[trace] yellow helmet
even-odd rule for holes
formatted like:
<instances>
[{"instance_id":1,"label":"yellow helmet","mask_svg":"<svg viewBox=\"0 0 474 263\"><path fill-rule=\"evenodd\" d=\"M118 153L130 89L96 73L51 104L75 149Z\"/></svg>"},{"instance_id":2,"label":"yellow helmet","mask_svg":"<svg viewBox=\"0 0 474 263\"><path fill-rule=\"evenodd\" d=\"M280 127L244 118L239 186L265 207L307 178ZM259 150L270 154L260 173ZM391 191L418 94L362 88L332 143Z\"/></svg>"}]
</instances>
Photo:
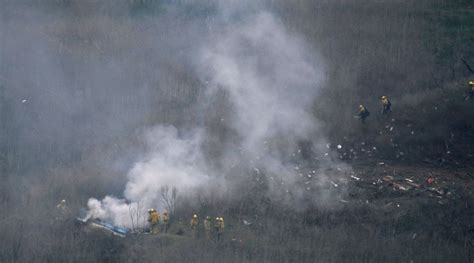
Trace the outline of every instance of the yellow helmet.
<instances>
[{"instance_id":1,"label":"yellow helmet","mask_svg":"<svg viewBox=\"0 0 474 263\"><path fill-rule=\"evenodd\" d=\"M382 101L383 100L387 99L387 97L385 96L381 96Z\"/></svg>"},{"instance_id":2,"label":"yellow helmet","mask_svg":"<svg viewBox=\"0 0 474 263\"><path fill-rule=\"evenodd\" d=\"M469 81L468 84L470 85L474 85L474 81Z\"/></svg>"}]
</instances>

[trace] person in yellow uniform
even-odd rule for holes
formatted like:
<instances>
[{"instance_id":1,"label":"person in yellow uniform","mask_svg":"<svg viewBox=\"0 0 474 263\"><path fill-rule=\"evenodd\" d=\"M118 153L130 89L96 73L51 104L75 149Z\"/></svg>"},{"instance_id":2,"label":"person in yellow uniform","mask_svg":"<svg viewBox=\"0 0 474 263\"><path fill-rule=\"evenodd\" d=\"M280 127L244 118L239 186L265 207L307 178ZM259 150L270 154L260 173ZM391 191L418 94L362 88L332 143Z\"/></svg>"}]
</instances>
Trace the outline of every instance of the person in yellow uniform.
<instances>
[{"instance_id":1,"label":"person in yellow uniform","mask_svg":"<svg viewBox=\"0 0 474 263\"><path fill-rule=\"evenodd\" d=\"M370 113L364 105L359 105L359 111L358 116L362 123L364 124L366 119L370 114Z\"/></svg>"},{"instance_id":2,"label":"person in yellow uniform","mask_svg":"<svg viewBox=\"0 0 474 263\"><path fill-rule=\"evenodd\" d=\"M224 220L224 218L223 217L219 217L218 224L217 240L220 241L222 241L223 236L225 227Z\"/></svg>"},{"instance_id":3,"label":"person in yellow uniform","mask_svg":"<svg viewBox=\"0 0 474 263\"><path fill-rule=\"evenodd\" d=\"M195 239L197 237L197 233L198 223L199 223L197 214L194 214L191 220L191 229L192 235Z\"/></svg>"},{"instance_id":4,"label":"person in yellow uniform","mask_svg":"<svg viewBox=\"0 0 474 263\"><path fill-rule=\"evenodd\" d=\"M162 216L163 230L164 233L167 233L168 230L169 216L167 211L164 211Z\"/></svg>"},{"instance_id":5,"label":"person in yellow uniform","mask_svg":"<svg viewBox=\"0 0 474 263\"><path fill-rule=\"evenodd\" d=\"M468 89L467 94L466 100L468 100L474 98L474 81L469 81L468 83L469 87L469 91Z\"/></svg>"},{"instance_id":6,"label":"person in yellow uniform","mask_svg":"<svg viewBox=\"0 0 474 263\"><path fill-rule=\"evenodd\" d=\"M57 211L57 213L56 220L60 220L65 218L68 209L66 204L66 200L64 199L63 199L56 205Z\"/></svg>"},{"instance_id":7,"label":"person in yellow uniform","mask_svg":"<svg viewBox=\"0 0 474 263\"><path fill-rule=\"evenodd\" d=\"M160 216L158 212L154 209L153 208L148 210L149 216L148 221L150 225L150 233L155 234L156 234L159 232L158 225L159 227Z\"/></svg>"},{"instance_id":8,"label":"person in yellow uniform","mask_svg":"<svg viewBox=\"0 0 474 263\"><path fill-rule=\"evenodd\" d=\"M205 236L208 241L211 237L212 225L212 220L210 216L206 216L205 221L204 219L204 224Z\"/></svg>"},{"instance_id":9,"label":"person in yellow uniform","mask_svg":"<svg viewBox=\"0 0 474 263\"><path fill-rule=\"evenodd\" d=\"M215 233L217 238L219 237L218 232L219 234L220 218L221 217L216 217L214 223L214 233Z\"/></svg>"},{"instance_id":10,"label":"person in yellow uniform","mask_svg":"<svg viewBox=\"0 0 474 263\"><path fill-rule=\"evenodd\" d=\"M391 112L391 103L387 96L383 96L381 97L382 107L382 114L385 115Z\"/></svg>"}]
</instances>

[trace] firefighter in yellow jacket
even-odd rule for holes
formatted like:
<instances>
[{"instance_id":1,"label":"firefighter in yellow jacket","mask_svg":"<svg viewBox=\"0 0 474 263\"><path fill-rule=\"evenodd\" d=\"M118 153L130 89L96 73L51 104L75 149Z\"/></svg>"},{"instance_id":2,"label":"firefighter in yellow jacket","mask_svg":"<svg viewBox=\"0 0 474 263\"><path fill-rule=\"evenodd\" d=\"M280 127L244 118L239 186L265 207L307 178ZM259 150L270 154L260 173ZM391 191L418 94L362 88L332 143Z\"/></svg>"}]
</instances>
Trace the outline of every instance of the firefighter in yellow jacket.
<instances>
[{"instance_id":1,"label":"firefighter in yellow jacket","mask_svg":"<svg viewBox=\"0 0 474 263\"><path fill-rule=\"evenodd\" d=\"M382 114L385 115L391 112L391 103L387 96L383 96L381 97L382 107Z\"/></svg>"},{"instance_id":2,"label":"firefighter in yellow jacket","mask_svg":"<svg viewBox=\"0 0 474 263\"><path fill-rule=\"evenodd\" d=\"M225 227L224 220L224 218L223 217L219 217L217 223L217 240L220 241L222 240Z\"/></svg>"},{"instance_id":3,"label":"firefighter in yellow jacket","mask_svg":"<svg viewBox=\"0 0 474 263\"><path fill-rule=\"evenodd\" d=\"M468 92L467 90L467 95L466 100L474 98L474 81L470 81L468 82L469 88Z\"/></svg>"},{"instance_id":4,"label":"firefighter in yellow jacket","mask_svg":"<svg viewBox=\"0 0 474 263\"><path fill-rule=\"evenodd\" d=\"M148 210L149 215L148 220L148 221L150 225L150 233L155 234L156 234L159 232L158 225L159 227L160 216L158 212L154 209L153 208Z\"/></svg>"},{"instance_id":5,"label":"firefighter in yellow jacket","mask_svg":"<svg viewBox=\"0 0 474 263\"><path fill-rule=\"evenodd\" d=\"M164 233L167 233L168 230L169 216L167 211L164 211L162 216L163 230Z\"/></svg>"},{"instance_id":6,"label":"firefighter in yellow jacket","mask_svg":"<svg viewBox=\"0 0 474 263\"><path fill-rule=\"evenodd\" d=\"M191 224L190 222L192 235L195 239L197 237L197 233L198 223L199 223L197 214L194 214L191 220Z\"/></svg>"},{"instance_id":7,"label":"firefighter in yellow jacket","mask_svg":"<svg viewBox=\"0 0 474 263\"><path fill-rule=\"evenodd\" d=\"M365 106L361 105L359 105L359 110L358 117L364 125L366 119L370 114L370 113Z\"/></svg>"},{"instance_id":8,"label":"firefighter in yellow jacket","mask_svg":"<svg viewBox=\"0 0 474 263\"><path fill-rule=\"evenodd\" d=\"M56 205L57 211L56 221L57 220L64 219L66 216L67 212L68 208L67 210L66 200L64 199L63 199Z\"/></svg>"},{"instance_id":9,"label":"firefighter in yellow jacket","mask_svg":"<svg viewBox=\"0 0 474 263\"><path fill-rule=\"evenodd\" d=\"M206 217L204 221L204 226L206 240L207 238L208 240L211 238L212 226L212 220L210 216L206 216Z\"/></svg>"}]
</instances>

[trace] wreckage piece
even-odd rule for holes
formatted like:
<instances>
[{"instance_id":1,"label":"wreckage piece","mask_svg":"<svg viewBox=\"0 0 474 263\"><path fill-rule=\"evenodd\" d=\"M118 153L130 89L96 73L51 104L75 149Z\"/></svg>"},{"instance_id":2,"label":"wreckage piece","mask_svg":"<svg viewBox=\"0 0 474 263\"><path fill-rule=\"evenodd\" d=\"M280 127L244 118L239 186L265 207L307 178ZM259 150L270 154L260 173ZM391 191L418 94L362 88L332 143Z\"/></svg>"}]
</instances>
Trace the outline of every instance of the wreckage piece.
<instances>
[{"instance_id":1,"label":"wreckage piece","mask_svg":"<svg viewBox=\"0 0 474 263\"><path fill-rule=\"evenodd\" d=\"M103 229L115 235L123 237L124 237L131 232L128 228L117 226L107 222L105 222L99 219L92 219L87 216L78 216L80 217L76 217L77 222L84 225Z\"/></svg>"},{"instance_id":2,"label":"wreckage piece","mask_svg":"<svg viewBox=\"0 0 474 263\"><path fill-rule=\"evenodd\" d=\"M91 226L101 228L106 230L112 233L112 234L124 237L129 233L129 229L127 228L122 227L113 225L110 223L104 222L97 219L96 220L92 220L92 221L90 224Z\"/></svg>"},{"instance_id":3,"label":"wreckage piece","mask_svg":"<svg viewBox=\"0 0 474 263\"><path fill-rule=\"evenodd\" d=\"M444 196L447 192L445 189L441 188L440 189L432 187L430 187L426 189L428 190L428 191L436 194L440 196Z\"/></svg>"},{"instance_id":4,"label":"wreckage piece","mask_svg":"<svg viewBox=\"0 0 474 263\"><path fill-rule=\"evenodd\" d=\"M405 179L406 183L411 186L415 188L419 188L422 186L419 184L415 183L412 179L406 178Z\"/></svg>"},{"instance_id":5,"label":"wreckage piece","mask_svg":"<svg viewBox=\"0 0 474 263\"><path fill-rule=\"evenodd\" d=\"M386 182L395 189L402 191L406 191L404 192L411 190L411 189L419 187L419 185L415 183L410 179L406 179L405 177L405 180L408 185L406 185L400 182L395 182L393 176L385 176L381 179Z\"/></svg>"},{"instance_id":6,"label":"wreckage piece","mask_svg":"<svg viewBox=\"0 0 474 263\"><path fill-rule=\"evenodd\" d=\"M396 189L403 191L408 191L413 188L411 188L411 187L403 185L398 183L392 182L392 186Z\"/></svg>"}]
</instances>

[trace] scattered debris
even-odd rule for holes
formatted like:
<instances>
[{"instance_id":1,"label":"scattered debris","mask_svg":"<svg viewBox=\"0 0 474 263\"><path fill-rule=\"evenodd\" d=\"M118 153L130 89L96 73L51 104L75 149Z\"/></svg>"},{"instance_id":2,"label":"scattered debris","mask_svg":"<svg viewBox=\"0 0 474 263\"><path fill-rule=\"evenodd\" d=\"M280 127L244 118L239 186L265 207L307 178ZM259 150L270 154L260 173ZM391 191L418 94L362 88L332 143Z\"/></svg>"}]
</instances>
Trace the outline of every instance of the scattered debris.
<instances>
[{"instance_id":1,"label":"scattered debris","mask_svg":"<svg viewBox=\"0 0 474 263\"><path fill-rule=\"evenodd\" d=\"M387 182L392 182L394 178L392 177L394 176L384 176L382 179Z\"/></svg>"},{"instance_id":2,"label":"scattered debris","mask_svg":"<svg viewBox=\"0 0 474 263\"><path fill-rule=\"evenodd\" d=\"M350 176L350 177L355 180L358 181L360 181L360 178L353 175Z\"/></svg>"},{"instance_id":3,"label":"scattered debris","mask_svg":"<svg viewBox=\"0 0 474 263\"><path fill-rule=\"evenodd\" d=\"M435 181L435 179L434 178L430 176L430 178L429 176L426 180L426 183L429 185L433 184Z\"/></svg>"},{"instance_id":4,"label":"scattered debris","mask_svg":"<svg viewBox=\"0 0 474 263\"><path fill-rule=\"evenodd\" d=\"M411 189L398 183L392 182L392 184L394 188L402 191L407 191Z\"/></svg>"},{"instance_id":5,"label":"scattered debris","mask_svg":"<svg viewBox=\"0 0 474 263\"><path fill-rule=\"evenodd\" d=\"M440 195L438 196L442 196L446 194L446 190L442 188L441 189L433 188L435 187L430 187L426 189L431 192Z\"/></svg>"},{"instance_id":6,"label":"scattered debris","mask_svg":"<svg viewBox=\"0 0 474 263\"><path fill-rule=\"evenodd\" d=\"M407 181L407 185L408 184L413 187L418 188L422 187L421 186L421 185L416 183L412 180L407 178L405 178L405 181Z\"/></svg>"}]
</instances>

